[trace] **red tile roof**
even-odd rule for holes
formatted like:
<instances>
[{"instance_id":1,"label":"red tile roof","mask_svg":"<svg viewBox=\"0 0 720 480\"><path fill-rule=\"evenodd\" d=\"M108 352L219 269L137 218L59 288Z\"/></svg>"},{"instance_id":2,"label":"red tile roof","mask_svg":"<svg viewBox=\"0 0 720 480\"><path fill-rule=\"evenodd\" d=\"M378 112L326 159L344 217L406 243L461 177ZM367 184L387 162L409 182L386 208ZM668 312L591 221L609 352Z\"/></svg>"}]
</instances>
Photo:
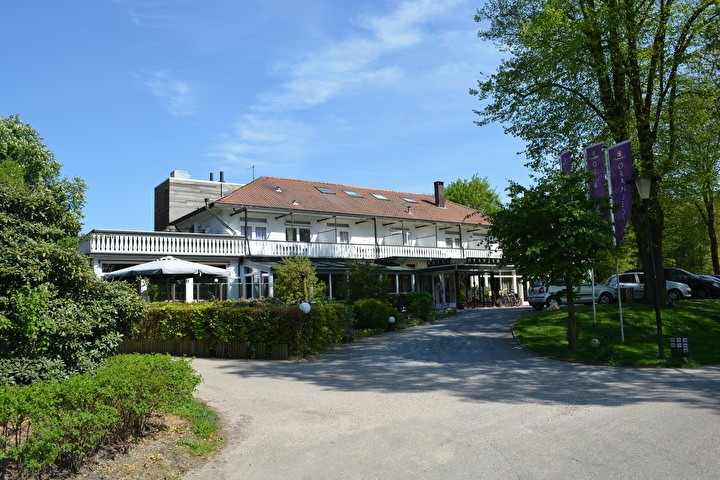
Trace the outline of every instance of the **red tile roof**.
<instances>
[{"instance_id":1,"label":"red tile roof","mask_svg":"<svg viewBox=\"0 0 720 480\"><path fill-rule=\"evenodd\" d=\"M408 193L320 182L268 177L261 177L216 201L216 203L270 209L298 213L305 212L344 215L356 217L378 217L437 222L481 224L488 224L487 220L474 209L446 200L444 209L435 205L435 195ZM379 194L388 200L379 199L374 194ZM319 189L327 189L325 194Z\"/></svg>"}]
</instances>

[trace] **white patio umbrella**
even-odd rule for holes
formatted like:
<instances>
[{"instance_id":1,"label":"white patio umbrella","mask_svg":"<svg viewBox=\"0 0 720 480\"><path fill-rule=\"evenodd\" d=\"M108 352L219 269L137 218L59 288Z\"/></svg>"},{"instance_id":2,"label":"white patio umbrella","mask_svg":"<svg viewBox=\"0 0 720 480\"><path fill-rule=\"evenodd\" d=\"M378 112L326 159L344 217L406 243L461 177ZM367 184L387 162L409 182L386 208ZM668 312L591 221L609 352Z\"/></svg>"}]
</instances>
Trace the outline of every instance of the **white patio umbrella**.
<instances>
[{"instance_id":1,"label":"white patio umbrella","mask_svg":"<svg viewBox=\"0 0 720 480\"><path fill-rule=\"evenodd\" d=\"M103 274L103 279L115 279L115 278L144 276L184 278L190 277L203 276L226 277L230 275L229 270L188 261L169 256L165 256L157 260Z\"/></svg>"}]
</instances>

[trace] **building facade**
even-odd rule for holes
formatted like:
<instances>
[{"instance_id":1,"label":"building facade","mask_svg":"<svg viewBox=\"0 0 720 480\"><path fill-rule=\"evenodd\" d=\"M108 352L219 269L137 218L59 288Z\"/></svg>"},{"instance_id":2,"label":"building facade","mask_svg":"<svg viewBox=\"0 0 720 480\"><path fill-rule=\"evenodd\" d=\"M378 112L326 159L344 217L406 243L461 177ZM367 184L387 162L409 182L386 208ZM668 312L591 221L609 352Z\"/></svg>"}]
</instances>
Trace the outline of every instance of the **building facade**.
<instances>
[{"instance_id":1,"label":"building facade","mask_svg":"<svg viewBox=\"0 0 720 480\"><path fill-rule=\"evenodd\" d=\"M223 174L220 182L194 180L185 175L173 176L156 187L155 232L94 230L86 236L81 248L98 275L168 255L228 269L231 275L219 285L215 282L202 288L215 298L253 298L273 296L274 272L286 257L300 256L312 260L320 279L327 284L329 297L342 298L342 281L349 261L367 261L382 265L391 285L391 293L426 291L432 294L437 308L490 304L501 291L522 293L522 283L513 268L501 265L502 252L487 240L488 222L479 212L445 199L443 182L434 182L434 194L417 194L294 179L261 177L245 185L224 183ZM204 298L196 279L184 287L198 290L193 298Z\"/></svg>"}]
</instances>

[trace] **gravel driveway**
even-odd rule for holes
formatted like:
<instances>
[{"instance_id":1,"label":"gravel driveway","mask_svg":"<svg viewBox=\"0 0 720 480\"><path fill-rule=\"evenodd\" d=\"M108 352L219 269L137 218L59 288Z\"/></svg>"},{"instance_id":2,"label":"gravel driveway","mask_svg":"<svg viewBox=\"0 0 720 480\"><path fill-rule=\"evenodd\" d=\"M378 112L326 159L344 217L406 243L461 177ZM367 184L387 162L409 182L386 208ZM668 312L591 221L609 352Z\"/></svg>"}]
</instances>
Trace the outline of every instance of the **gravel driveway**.
<instances>
[{"instance_id":1,"label":"gravel driveway","mask_svg":"<svg viewBox=\"0 0 720 480\"><path fill-rule=\"evenodd\" d=\"M720 477L720 368L686 369L641 369L588 366L543 359L520 348L509 330L514 320L531 311L528 307L475 309L436 323L362 340L303 362L196 359L192 363L204 379L197 394L222 414L229 434L227 448L203 468L186 475L186 479L572 479L712 479Z\"/></svg>"}]
</instances>

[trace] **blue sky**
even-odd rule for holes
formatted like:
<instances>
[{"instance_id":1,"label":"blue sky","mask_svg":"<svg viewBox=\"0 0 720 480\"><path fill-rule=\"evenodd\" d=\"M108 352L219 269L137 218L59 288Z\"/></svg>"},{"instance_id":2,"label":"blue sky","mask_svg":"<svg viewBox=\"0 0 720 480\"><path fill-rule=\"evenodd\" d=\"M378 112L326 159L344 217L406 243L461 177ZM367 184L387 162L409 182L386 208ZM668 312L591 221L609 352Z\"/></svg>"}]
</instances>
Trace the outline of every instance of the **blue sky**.
<instances>
[{"instance_id":1,"label":"blue sky","mask_svg":"<svg viewBox=\"0 0 720 480\"><path fill-rule=\"evenodd\" d=\"M482 72L491 72L500 60L500 53L477 38L474 15L483 0L3 0L0 4L0 29L3 39L3 73L0 77L0 116L16 114L39 131L69 177L81 176L88 185L83 232L95 229L153 230L153 189L175 169L188 171L193 178L206 179L223 171L227 182L246 183L260 176L296 178L419 193L432 193L434 180L449 182L479 174L502 196L509 180L528 183L522 142L504 134L501 126L476 127L478 100L468 94Z\"/></svg>"}]
</instances>

